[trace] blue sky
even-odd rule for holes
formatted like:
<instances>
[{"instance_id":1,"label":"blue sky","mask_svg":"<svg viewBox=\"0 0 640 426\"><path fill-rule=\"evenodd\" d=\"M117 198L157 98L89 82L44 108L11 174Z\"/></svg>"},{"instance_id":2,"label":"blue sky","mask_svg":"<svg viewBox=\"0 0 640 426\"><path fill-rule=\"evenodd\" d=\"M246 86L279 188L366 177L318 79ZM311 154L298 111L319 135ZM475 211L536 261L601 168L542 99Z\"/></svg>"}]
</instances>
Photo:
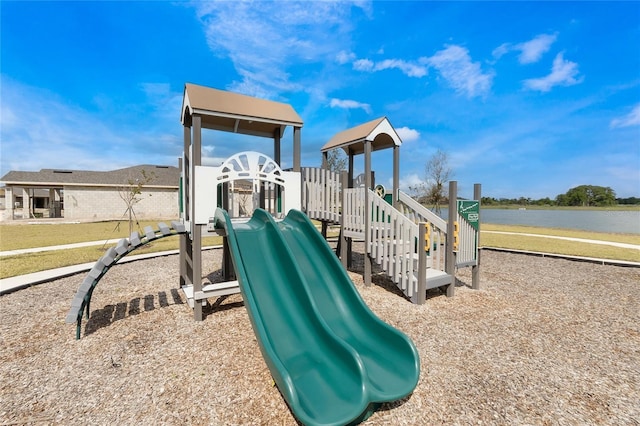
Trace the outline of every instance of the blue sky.
<instances>
[{"instance_id":1,"label":"blue sky","mask_svg":"<svg viewBox=\"0 0 640 426\"><path fill-rule=\"evenodd\" d=\"M305 121L302 133L303 166L320 165L320 147L339 131L385 115L403 138L400 175L403 188L425 178L424 165L437 149L447 152L461 196L471 196L474 182L483 183L483 196L551 198L581 184L610 186L619 197L640 196L640 2L249 2L0 2L1 27L1 127L0 176L11 170L35 171L44 168L108 170L140 164L176 165L182 149L180 112L184 83L188 82L290 103ZM272 153L272 142L261 138L246 138L205 130L203 140L208 165L245 149ZM392 154L381 150L372 156L378 182L390 185ZM283 166L291 166L291 130L283 139Z\"/></svg>"}]
</instances>

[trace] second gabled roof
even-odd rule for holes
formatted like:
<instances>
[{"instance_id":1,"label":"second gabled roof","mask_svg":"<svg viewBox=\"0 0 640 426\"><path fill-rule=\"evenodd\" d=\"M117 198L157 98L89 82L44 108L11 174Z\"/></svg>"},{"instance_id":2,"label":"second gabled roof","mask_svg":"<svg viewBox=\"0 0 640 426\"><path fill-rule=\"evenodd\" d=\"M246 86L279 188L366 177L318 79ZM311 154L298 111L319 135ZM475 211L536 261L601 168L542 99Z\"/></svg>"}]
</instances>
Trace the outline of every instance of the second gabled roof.
<instances>
[{"instance_id":1,"label":"second gabled roof","mask_svg":"<svg viewBox=\"0 0 640 426\"><path fill-rule=\"evenodd\" d=\"M372 151L388 148L395 146L399 146L403 143L395 130L386 117L382 117L340 132L335 135L321 148L321 152L325 152L333 149L340 148L351 154L360 154L364 152L364 142L368 141L372 142Z\"/></svg>"}]
</instances>

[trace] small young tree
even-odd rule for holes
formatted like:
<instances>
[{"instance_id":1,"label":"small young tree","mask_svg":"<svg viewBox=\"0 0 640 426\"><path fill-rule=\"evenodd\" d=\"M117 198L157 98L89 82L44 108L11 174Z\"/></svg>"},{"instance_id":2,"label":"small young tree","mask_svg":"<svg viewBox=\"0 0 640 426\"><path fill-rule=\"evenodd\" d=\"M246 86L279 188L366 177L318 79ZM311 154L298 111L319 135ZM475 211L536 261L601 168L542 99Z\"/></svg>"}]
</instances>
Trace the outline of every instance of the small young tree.
<instances>
[{"instance_id":1,"label":"small young tree","mask_svg":"<svg viewBox=\"0 0 640 426\"><path fill-rule=\"evenodd\" d=\"M133 180L129 179L127 185L118 188L118 192L121 199L125 202L126 208L124 215L128 215L129 231L129 235L133 232L134 226L133 227L135 214L134 209L135 204L142 200L141 196L143 187L151 182L156 177L154 172L147 173L145 169L141 169L142 179L137 179Z\"/></svg>"}]
</instances>

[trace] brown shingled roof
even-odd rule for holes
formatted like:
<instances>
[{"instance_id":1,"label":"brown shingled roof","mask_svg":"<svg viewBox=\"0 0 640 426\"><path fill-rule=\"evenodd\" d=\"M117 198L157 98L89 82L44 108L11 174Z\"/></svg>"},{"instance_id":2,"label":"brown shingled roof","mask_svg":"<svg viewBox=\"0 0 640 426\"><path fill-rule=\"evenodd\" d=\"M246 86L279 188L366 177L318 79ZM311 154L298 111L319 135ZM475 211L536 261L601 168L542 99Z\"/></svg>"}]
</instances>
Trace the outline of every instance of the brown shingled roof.
<instances>
[{"instance_id":1,"label":"brown shingled roof","mask_svg":"<svg viewBox=\"0 0 640 426\"><path fill-rule=\"evenodd\" d=\"M1 178L0 181L7 185L63 186L122 186L143 178L142 169L153 178L145 187L168 188L178 188L180 172L178 168L173 166L139 165L111 171L91 171L56 169L43 169L38 172L22 171L11 171Z\"/></svg>"}]
</instances>

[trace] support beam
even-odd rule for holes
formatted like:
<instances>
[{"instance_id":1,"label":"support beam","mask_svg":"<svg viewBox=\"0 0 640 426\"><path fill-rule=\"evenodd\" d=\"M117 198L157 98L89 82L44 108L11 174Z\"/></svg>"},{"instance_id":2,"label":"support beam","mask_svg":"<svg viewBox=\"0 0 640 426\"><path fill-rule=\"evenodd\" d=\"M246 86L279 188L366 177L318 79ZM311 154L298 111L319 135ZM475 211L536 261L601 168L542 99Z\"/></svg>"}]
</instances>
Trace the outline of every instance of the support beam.
<instances>
[{"instance_id":1,"label":"support beam","mask_svg":"<svg viewBox=\"0 0 640 426\"><path fill-rule=\"evenodd\" d=\"M472 266L472 288L476 290L480 290L480 269L481 253L478 248L477 253L476 265ZM482 198L481 189L481 184L477 183L474 186L474 200L476 200L480 203ZM477 237L476 244L479 244L479 238L481 225L481 221L479 217L478 222ZM480 216L481 214L481 204L479 207Z\"/></svg>"},{"instance_id":2,"label":"support beam","mask_svg":"<svg viewBox=\"0 0 640 426\"><path fill-rule=\"evenodd\" d=\"M293 130L293 172L300 172L301 166L301 127L294 127Z\"/></svg>"},{"instance_id":3,"label":"support beam","mask_svg":"<svg viewBox=\"0 0 640 426\"><path fill-rule=\"evenodd\" d=\"M367 286L371 285L372 279L372 261L369 255L369 247L371 238L370 234L371 230L371 206L368 198L369 198L368 190L372 188L371 163L371 149L372 142L367 140L364 142L365 170L365 191L364 220L365 239L364 258L364 284Z\"/></svg>"},{"instance_id":4,"label":"support beam","mask_svg":"<svg viewBox=\"0 0 640 426\"><path fill-rule=\"evenodd\" d=\"M186 251L188 238L186 233L184 233L179 236L179 247L180 251L179 256L179 286L181 287L187 284L185 278L187 274L186 259ZM183 177L180 188L179 206L180 218L185 221L184 200L185 195L184 180ZM178 158L178 165L181 176L184 176L184 169L183 158ZM189 128L185 126L184 129L186 130Z\"/></svg>"},{"instance_id":5,"label":"support beam","mask_svg":"<svg viewBox=\"0 0 640 426\"><path fill-rule=\"evenodd\" d=\"M276 129L274 133L274 153L273 160L280 166L282 166L281 161L281 131L280 129Z\"/></svg>"},{"instance_id":6,"label":"support beam","mask_svg":"<svg viewBox=\"0 0 640 426\"><path fill-rule=\"evenodd\" d=\"M427 266L427 256L426 249L431 247L424 247L425 242L425 238L430 229L427 228L427 223L421 222L419 225L419 234L417 247L418 253L418 286L416 303L420 305L424 304L426 300Z\"/></svg>"},{"instance_id":7,"label":"support beam","mask_svg":"<svg viewBox=\"0 0 640 426\"><path fill-rule=\"evenodd\" d=\"M10 220L14 220L14 208L15 204L14 193L14 188L11 186L5 186L5 207L8 213Z\"/></svg>"},{"instance_id":8,"label":"support beam","mask_svg":"<svg viewBox=\"0 0 640 426\"><path fill-rule=\"evenodd\" d=\"M350 264L349 260L350 250L349 252L350 247L346 237L344 235L345 215L341 213L340 218L340 228L341 230L339 238L340 238L339 245L340 243L340 258L343 266L346 270ZM344 171L341 174L342 201L342 206L346 206L346 190L348 186L348 172Z\"/></svg>"},{"instance_id":9,"label":"support beam","mask_svg":"<svg viewBox=\"0 0 640 426\"><path fill-rule=\"evenodd\" d=\"M191 230L192 262L193 286L194 295L198 292L202 291L202 226L194 223L195 215L195 188L197 184L195 180L195 167L201 165L201 117L195 114L192 118L192 130L193 136L191 165L190 170L190 186L191 204L190 208L191 218ZM203 320L202 304L197 301L194 304L194 318L197 322Z\"/></svg>"},{"instance_id":10,"label":"support beam","mask_svg":"<svg viewBox=\"0 0 640 426\"><path fill-rule=\"evenodd\" d=\"M446 245L445 260L445 272L452 276L452 283L447 286L447 297L453 297L455 293L455 286L456 282L455 273L455 257L453 239L454 227L454 223L457 219L457 181L449 181L449 202Z\"/></svg>"},{"instance_id":11,"label":"support beam","mask_svg":"<svg viewBox=\"0 0 640 426\"><path fill-rule=\"evenodd\" d=\"M22 188L22 218L25 219L30 219L30 216L31 198L29 189L25 188Z\"/></svg>"},{"instance_id":12,"label":"support beam","mask_svg":"<svg viewBox=\"0 0 640 426\"><path fill-rule=\"evenodd\" d=\"M393 189L392 202L392 206L397 209L398 207L399 182L400 155L400 147L394 144L393 151Z\"/></svg>"}]
</instances>

